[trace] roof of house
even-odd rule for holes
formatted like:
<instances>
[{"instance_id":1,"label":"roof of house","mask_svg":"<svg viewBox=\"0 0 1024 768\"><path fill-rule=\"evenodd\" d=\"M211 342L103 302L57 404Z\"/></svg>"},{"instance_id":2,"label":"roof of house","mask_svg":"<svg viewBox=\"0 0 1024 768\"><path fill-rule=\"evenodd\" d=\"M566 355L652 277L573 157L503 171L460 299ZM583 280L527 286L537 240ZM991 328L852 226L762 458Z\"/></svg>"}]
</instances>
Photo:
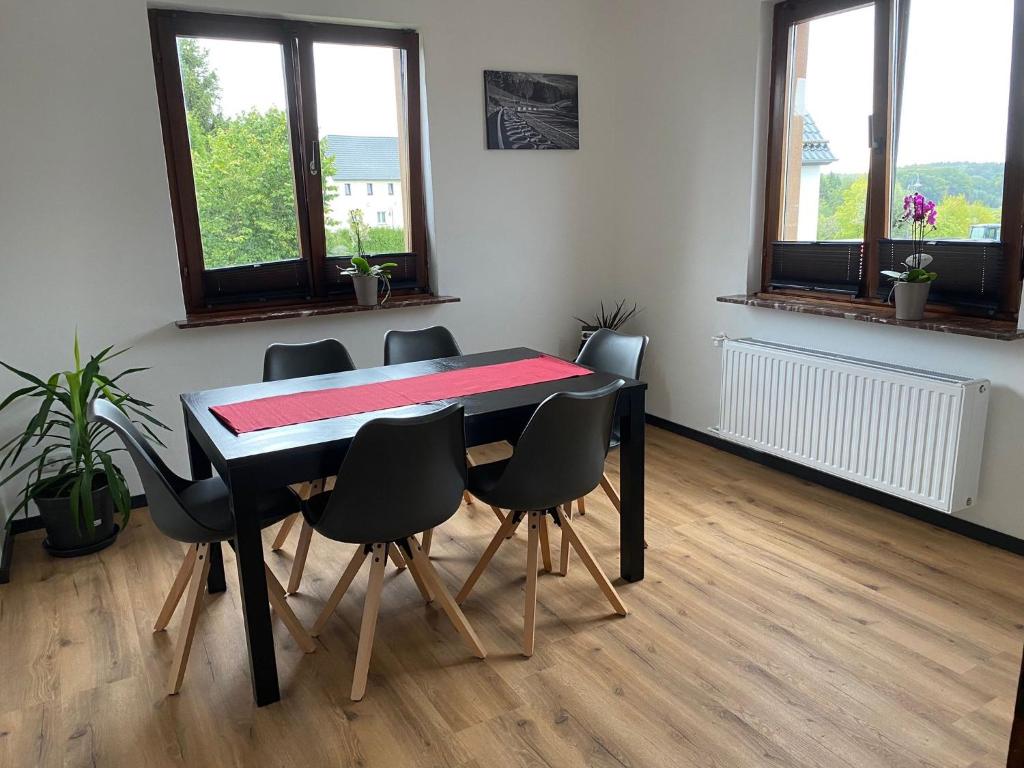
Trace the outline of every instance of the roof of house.
<instances>
[{"instance_id":1,"label":"roof of house","mask_svg":"<svg viewBox=\"0 0 1024 768\"><path fill-rule=\"evenodd\" d=\"M401 180L397 137L376 137L337 135L326 135L327 151L335 157L335 171L333 178L339 181Z\"/></svg>"},{"instance_id":2,"label":"roof of house","mask_svg":"<svg viewBox=\"0 0 1024 768\"><path fill-rule=\"evenodd\" d=\"M826 165L836 161L837 159L830 149L829 143L823 136L810 114L804 114L802 161L803 165Z\"/></svg>"}]
</instances>

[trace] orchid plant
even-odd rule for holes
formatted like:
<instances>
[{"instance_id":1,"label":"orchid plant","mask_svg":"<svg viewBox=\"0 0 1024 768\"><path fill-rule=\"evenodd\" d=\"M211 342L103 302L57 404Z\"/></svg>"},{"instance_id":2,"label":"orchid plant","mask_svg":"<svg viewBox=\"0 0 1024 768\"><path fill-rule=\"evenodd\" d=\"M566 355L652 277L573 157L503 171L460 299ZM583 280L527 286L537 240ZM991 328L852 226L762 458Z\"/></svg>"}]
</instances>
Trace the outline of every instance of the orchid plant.
<instances>
[{"instance_id":1,"label":"orchid plant","mask_svg":"<svg viewBox=\"0 0 1024 768\"><path fill-rule=\"evenodd\" d=\"M903 204L903 213L897 220L897 226L909 226L913 248L912 254L903 262L907 269L903 271L884 270L881 274L896 282L927 283L935 281L938 277L937 273L925 269L933 260L931 256L922 252L927 233L935 231L938 213L936 202L926 199L920 192L905 196Z\"/></svg>"}]
</instances>

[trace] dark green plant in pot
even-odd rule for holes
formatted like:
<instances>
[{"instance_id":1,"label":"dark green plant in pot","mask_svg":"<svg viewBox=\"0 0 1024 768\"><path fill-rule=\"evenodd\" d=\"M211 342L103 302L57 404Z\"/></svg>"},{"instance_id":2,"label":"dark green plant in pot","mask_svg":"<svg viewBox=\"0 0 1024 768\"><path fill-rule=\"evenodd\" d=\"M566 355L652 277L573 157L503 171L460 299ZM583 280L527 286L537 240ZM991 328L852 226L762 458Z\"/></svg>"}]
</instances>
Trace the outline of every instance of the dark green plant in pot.
<instances>
[{"instance_id":1,"label":"dark green plant in pot","mask_svg":"<svg viewBox=\"0 0 1024 768\"><path fill-rule=\"evenodd\" d=\"M113 403L159 444L163 444L152 430L168 428L149 413L151 404L131 396L121 385L123 378L148 369L130 368L109 375L103 368L128 349L114 351L111 346L90 357L83 366L76 333L74 348L74 368L53 374L44 379L0 361L1 365L29 384L11 392L0 404L0 412L17 402L36 399L39 406L22 431L0 446L0 486L15 482L23 482L20 499L8 518L27 508L30 502L36 502L47 528L49 549L55 553L76 551L99 539L113 538L112 507L127 522L130 512L130 494L122 473L112 459L112 454L123 451L123 447L102 448L112 432L108 426L87 421L88 403L97 396L103 396Z\"/></svg>"}]
</instances>

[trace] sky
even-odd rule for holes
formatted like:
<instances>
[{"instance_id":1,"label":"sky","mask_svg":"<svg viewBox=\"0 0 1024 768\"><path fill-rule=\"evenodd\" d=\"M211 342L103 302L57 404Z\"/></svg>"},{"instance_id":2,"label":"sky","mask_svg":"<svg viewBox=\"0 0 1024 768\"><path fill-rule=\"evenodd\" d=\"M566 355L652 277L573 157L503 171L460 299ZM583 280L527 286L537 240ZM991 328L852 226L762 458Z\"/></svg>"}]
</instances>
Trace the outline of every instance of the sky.
<instances>
[{"instance_id":1,"label":"sky","mask_svg":"<svg viewBox=\"0 0 1024 768\"><path fill-rule=\"evenodd\" d=\"M397 136L397 113L393 48L317 43L313 45L317 89L318 126L321 137L329 133L365 136ZM272 106L284 109L286 103L281 48L280 44L201 38L199 43L208 50L210 66L218 73L221 89L221 109L228 116L254 108L262 111Z\"/></svg>"},{"instance_id":2,"label":"sky","mask_svg":"<svg viewBox=\"0 0 1024 768\"><path fill-rule=\"evenodd\" d=\"M897 166L944 161L1004 161L1014 0L913 0L911 7L903 114ZM868 164L868 116L871 112L873 10L870 6L810 21L806 107L839 160L824 170L842 172L866 172Z\"/></svg>"}]
</instances>

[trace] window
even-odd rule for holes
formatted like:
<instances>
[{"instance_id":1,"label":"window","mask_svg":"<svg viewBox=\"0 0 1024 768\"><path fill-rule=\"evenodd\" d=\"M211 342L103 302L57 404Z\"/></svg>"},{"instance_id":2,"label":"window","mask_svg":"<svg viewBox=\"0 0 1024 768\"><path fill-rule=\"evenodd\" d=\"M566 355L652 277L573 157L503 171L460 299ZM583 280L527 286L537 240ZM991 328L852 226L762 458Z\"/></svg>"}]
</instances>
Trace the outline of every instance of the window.
<instances>
[{"instance_id":1,"label":"window","mask_svg":"<svg viewBox=\"0 0 1024 768\"><path fill-rule=\"evenodd\" d=\"M392 183L388 183L387 186L387 192L389 196L393 196L395 192L394 189L394 184Z\"/></svg>"},{"instance_id":2,"label":"window","mask_svg":"<svg viewBox=\"0 0 1024 768\"><path fill-rule=\"evenodd\" d=\"M370 258L398 262L392 283L396 295L428 292L419 113L418 36L412 32L152 9L151 31L186 312L190 315L258 307L348 303L354 294L351 282L339 274L354 252L352 228L364 225L364 212L352 195L352 183L379 166L409 186L391 225L379 217L362 241Z\"/></svg>"},{"instance_id":3,"label":"window","mask_svg":"<svg viewBox=\"0 0 1024 768\"><path fill-rule=\"evenodd\" d=\"M372 196L373 194L373 184L371 183L367 183L366 186L366 192L367 196Z\"/></svg>"},{"instance_id":4,"label":"window","mask_svg":"<svg viewBox=\"0 0 1024 768\"><path fill-rule=\"evenodd\" d=\"M1024 100L1009 97L1024 85L1024 45L1013 38L1024 36L1024 3L1007 0L790 0L775 7L763 263L763 291L820 295L861 303L884 303L890 289L880 270L896 268L911 252L907 234L896 224L905 194L920 192L938 203L939 219L927 247L939 276L930 295L938 310L1011 319L1020 310L1020 260L1007 255L1020 254L1024 219Z\"/></svg>"},{"instance_id":5,"label":"window","mask_svg":"<svg viewBox=\"0 0 1024 768\"><path fill-rule=\"evenodd\" d=\"M385 225L387 222L387 213L384 211L377 211L377 223L380 225Z\"/></svg>"}]
</instances>

